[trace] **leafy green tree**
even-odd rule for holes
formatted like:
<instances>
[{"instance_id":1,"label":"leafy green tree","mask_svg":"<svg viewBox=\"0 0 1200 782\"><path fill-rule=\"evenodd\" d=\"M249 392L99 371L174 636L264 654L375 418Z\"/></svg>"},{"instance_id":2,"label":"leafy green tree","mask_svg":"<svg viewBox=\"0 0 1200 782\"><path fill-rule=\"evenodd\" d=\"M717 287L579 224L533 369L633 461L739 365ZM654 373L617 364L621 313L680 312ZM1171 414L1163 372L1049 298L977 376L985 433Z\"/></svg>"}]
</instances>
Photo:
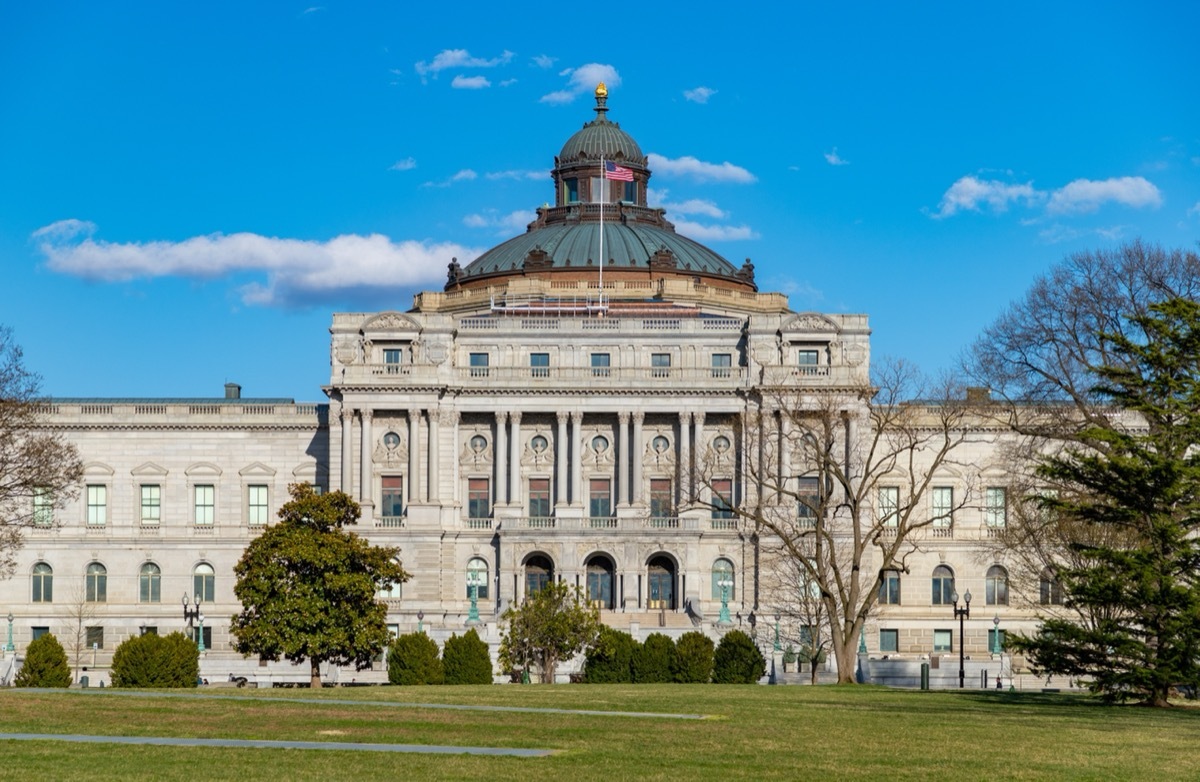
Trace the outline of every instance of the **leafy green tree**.
<instances>
[{"instance_id":1,"label":"leafy green tree","mask_svg":"<svg viewBox=\"0 0 1200 782\"><path fill-rule=\"evenodd\" d=\"M491 684L493 680L493 667L487 644L479 636L473 627L462 636L454 635L445 643L443 651L443 664L446 684Z\"/></svg>"},{"instance_id":2,"label":"leafy green tree","mask_svg":"<svg viewBox=\"0 0 1200 782\"><path fill-rule=\"evenodd\" d=\"M443 662L438 655L438 648L435 642L425 634L418 632L397 636L388 647L388 676L390 684L401 685L419 685L442 684L444 680Z\"/></svg>"},{"instance_id":3,"label":"leafy green tree","mask_svg":"<svg viewBox=\"0 0 1200 782\"><path fill-rule=\"evenodd\" d=\"M600 626L598 609L587 605L580 590L559 582L547 584L533 594L526 597L519 607L510 606L500 619L506 626L500 649L500 663L509 671L527 671L532 667L537 667L543 683L553 683L557 664L583 651L595 640Z\"/></svg>"},{"instance_id":4,"label":"leafy green tree","mask_svg":"<svg viewBox=\"0 0 1200 782\"><path fill-rule=\"evenodd\" d=\"M178 631L165 636L160 636L154 633L129 637L117 647L112 660L112 682L115 687L161 688L181 688L196 687L199 676L199 651L196 643Z\"/></svg>"},{"instance_id":5,"label":"leafy green tree","mask_svg":"<svg viewBox=\"0 0 1200 782\"><path fill-rule=\"evenodd\" d=\"M386 606L376 598L377 591L409 577L395 560L399 549L374 546L345 528L356 523L361 513L358 504L342 491L320 494L308 483L289 486L292 499L279 509L280 522L265 529L247 548L234 569L238 579L234 590L244 609L233 617L231 629L239 652L277 661L281 656L295 663L310 661L312 687L321 686L320 664L328 662L337 665L353 664L360 670L367 668L388 641Z\"/></svg>"},{"instance_id":6,"label":"leafy green tree","mask_svg":"<svg viewBox=\"0 0 1200 782\"><path fill-rule=\"evenodd\" d=\"M1108 404L1111 415L1093 417L1062 450L1043 457L1037 473L1060 490L1039 498L1044 510L1087 528L1119 530L1119 537L1091 536L1072 546L1078 557L1056 570L1069 602L1094 618L1090 624L1047 618L1035 636L1015 638L1011 646L1027 654L1037 671L1081 677L1108 700L1139 699L1148 705L1165 706L1174 685L1200 687L1200 450L1200 303L1179 297L1150 305L1146 313L1130 317L1127 332L1106 334L1114 359L1093 368L1099 382L1092 393Z\"/></svg>"},{"instance_id":7,"label":"leafy green tree","mask_svg":"<svg viewBox=\"0 0 1200 782\"><path fill-rule=\"evenodd\" d=\"M691 631L681 636L676 644L677 658L677 665L675 673L675 681L682 683L708 683L712 676L714 656L714 643L709 637L698 631Z\"/></svg>"},{"instance_id":8,"label":"leafy green tree","mask_svg":"<svg viewBox=\"0 0 1200 782\"><path fill-rule=\"evenodd\" d=\"M758 648L747 634L738 630L731 630L723 636L714 653L712 682L722 684L755 684L765 673L765 660Z\"/></svg>"},{"instance_id":9,"label":"leafy green tree","mask_svg":"<svg viewBox=\"0 0 1200 782\"><path fill-rule=\"evenodd\" d=\"M583 673L585 683L632 683L632 661L637 644L629 633L602 625L595 640L587 649Z\"/></svg>"},{"instance_id":10,"label":"leafy green tree","mask_svg":"<svg viewBox=\"0 0 1200 782\"><path fill-rule=\"evenodd\" d=\"M636 650L632 660L633 679L635 683L669 683L674 681L678 662L675 642L669 637L660 633L651 633Z\"/></svg>"},{"instance_id":11,"label":"leafy green tree","mask_svg":"<svg viewBox=\"0 0 1200 782\"><path fill-rule=\"evenodd\" d=\"M26 649L25 658L21 669L15 678L14 685L18 687L69 687L73 680L65 651L54 635L47 633L29 644Z\"/></svg>"}]
</instances>

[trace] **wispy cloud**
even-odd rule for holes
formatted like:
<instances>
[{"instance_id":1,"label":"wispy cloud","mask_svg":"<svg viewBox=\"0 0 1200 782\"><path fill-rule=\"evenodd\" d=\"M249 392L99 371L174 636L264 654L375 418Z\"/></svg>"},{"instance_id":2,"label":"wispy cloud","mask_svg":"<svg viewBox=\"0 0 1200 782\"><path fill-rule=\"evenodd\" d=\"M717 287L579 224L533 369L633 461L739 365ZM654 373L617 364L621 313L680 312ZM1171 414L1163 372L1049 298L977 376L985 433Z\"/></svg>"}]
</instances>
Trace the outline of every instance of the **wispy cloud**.
<instances>
[{"instance_id":1,"label":"wispy cloud","mask_svg":"<svg viewBox=\"0 0 1200 782\"><path fill-rule=\"evenodd\" d=\"M473 213L464 217L463 222L467 227L481 229L493 229L500 235L508 236L518 232L523 232L526 228L536 217L536 213L528 210L520 210L511 212L507 214L500 214L495 210L486 210L482 213Z\"/></svg>"},{"instance_id":2,"label":"wispy cloud","mask_svg":"<svg viewBox=\"0 0 1200 782\"><path fill-rule=\"evenodd\" d=\"M491 172L485 173L485 178L489 180L502 180L506 179L517 180L541 180L549 178L549 170L508 170Z\"/></svg>"},{"instance_id":3,"label":"wispy cloud","mask_svg":"<svg viewBox=\"0 0 1200 782\"><path fill-rule=\"evenodd\" d=\"M1127 176L1102 180L1077 179L1051 193L1047 211L1054 214L1095 212L1103 203L1112 202L1135 208L1160 206L1162 202L1161 194L1157 187L1144 178Z\"/></svg>"},{"instance_id":4,"label":"wispy cloud","mask_svg":"<svg viewBox=\"0 0 1200 782\"><path fill-rule=\"evenodd\" d=\"M684 90L683 94L686 100L700 104L706 104L712 95L716 94L717 90L704 86L700 86L693 89Z\"/></svg>"},{"instance_id":5,"label":"wispy cloud","mask_svg":"<svg viewBox=\"0 0 1200 782\"><path fill-rule=\"evenodd\" d=\"M1032 183L1012 184L996 180L984 180L968 175L961 178L952 184L943 196L938 211L932 217L943 218L951 216L961 211L980 211L980 205L986 205L996 212L1003 212L1007 210L1010 203L1022 200L1031 203L1041 200L1045 195L1033 188Z\"/></svg>"},{"instance_id":6,"label":"wispy cloud","mask_svg":"<svg viewBox=\"0 0 1200 782\"><path fill-rule=\"evenodd\" d=\"M604 82L609 89L619 87L621 83L620 77L614 66L606 64L589 63L575 68L568 68L561 71L558 75L568 77L568 84L564 89L558 90L542 96L540 102L552 104L564 104L572 102L579 95L593 91L600 82Z\"/></svg>"},{"instance_id":7,"label":"wispy cloud","mask_svg":"<svg viewBox=\"0 0 1200 782\"><path fill-rule=\"evenodd\" d=\"M309 7L303 10L301 15L303 16L312 14L326 10L324 7L316 6L312 7Z\"/></svg>"},{"instance_id":8,"label":"wispy cloud","mask_svg":"<svg viewBox=\"0 0 1200 782\"><path fill-rule=\"evenodd\" d=\"M443 188L459 182L470 181L477 179L478 175L474 170L468 169L462 169L447 179L438 181L428 181L422 184L423 187L432 187Z\"/></svg>"},{"instance_id":9,"label":"wispy cloud","mask_svg":"<svg viewBox=\"0 0 1200 782\"><path fill-rule=\"evenodd\" d=\"M411 156L397 161L390 166L388 170L395 171L408 171L416 168L417 164L414 158Z\"/></svg>"},{"instance_id":10,"label":"wispy cloud","mask_svg":"<svg viewBox=\"0 0 1200 782\"><path fill-rule=\"evenodd\" d=\"M51 270L96 282L120 282L170 277L203 280L261 275L263 279L240 285L236 290L244 304L268 306L293 306L340 300L347 295L393 292L439 281L450 258L471 259L481 250L454 243L423 240L394 241L384 235L344 235L321 241L267 237L252 233L220 234L192 237L182 241L110 242L95 239L95 224L69 218L34 231L32 239Z\"/></svg>"},{"instance_id":11,"label":"wispy cloud","mask_svg":"<svg viewBox=\"0 0 1200 782\"><path fill-rule=\"evenodd\" d=\"M700 215L716 219L724 219L727 215L713 201L701 199L690 199L680 202L669 202L669 191L661 188L647 188L647 203L653 207L665 209L669 215Z\"/></svg>"},{"instance_id":12,"label":"wispy cloud","mask_svg":"<svg viewBox=\"0 0 1200 782\"><path fill-rule=\"evenodd\" d=\"M733 225L722 223L703 223L679 217L698 216L720 221L728 219L729 215L712 201L701 199L689 199L678 202L670 202L668 189L650 188L647 192L647 202L650 206L664 209L679 233L698 240L711 241L758 239L759 235L747 225Z\"/></svg>"},{"instance_id":13,"label":"wispy cloud","mask_svg":"<svg viewBox=\"0 0 1200 782\"><path fill-rule=\"evenodd\" d=\"M544 69L548 69L552 67L557 60L557 58L542 54L543 55L538 55L532 58L534 64L538 67Z\"/></svg>"},{"instance_id":14,"label":"wispy cloud","mask_svg":"<svg viewBox=\"0 0 1200 782\"><path fill-rule=\"evenodd\" d=\"M1194 217L1200 218L1200 201L1197 201L1195 205L1188 209L1186 213L1189 218Z\"/></svg>"},{"instance_id":15,"label":"wispy cloud","mask_svg":"<svg viewBox=\"0 0 1200 782\"><path fill-rule=\"evenodd\" d=\"M415 71L422 77L423 83L428 75L436 78L439 72L448 69L490 68L508 64L515 55L512 51L505 50L500 56L492 58L481 58L472 56L467 49L447 49L437 54L430 62L420 61L414 64Z\"/></svg>"},{"instance_id":16,"label":"wispy cloud","mask_svg":"<svg viewBox=\"0 0 1200 782\"><path fill-rule=\"evenodd\" d=\"M703 241L728 241L758 239L759 235L747 225L707 225L685 220L673 221L678 232L690 238Z\"/></svg>"},{"instance_id":17,"label":"wispy cloud","mask_svg":"<svg viewBox=\"0 0 1200 782\"><path fill-rule=\"evenodd\" d=\"M511 79L506 79L499 82L497 86L504 87L509 87L518 82L518 79L514 78L509 78Z\"/></svg>"},{"instance_id":18,"label":"wispy cloud","mask_svg":"<svg viewBox=\"0 0 1200 782\"><path fill-rule=\"evenodd\" d=\"M756 181L756 177L744 168L728 162L717 164L701 161L691 155L673 159L651 152L648 156L649 164L656 174L668 177L685 177L698 181L706 181L744 183L752 183Z\"/></svg>"},{"instance_id":19,"label":"wispy cloud","mask_svg":"<svg viewBox=\"0 0 1200 782\"><path fill-rule=\"evenodd\" d=\"M830 153L824 153L824 158L830 165L837 166L848 165L850 161L846 160L839 156L839 155L835 146Z\"/></svg>"},{"instance_id":20,"label":"wispy cloud","mask_svg":"<svg viewBox=\"0 0 1200 782\"><path fill-rule=\"evenodd\" d=\"M491 82L485 77L481 75L471 76L465 76L460 74L455 76L451 83L451 87L457 89L483 89L491 86Z\"/></svg>"}]
</instances>

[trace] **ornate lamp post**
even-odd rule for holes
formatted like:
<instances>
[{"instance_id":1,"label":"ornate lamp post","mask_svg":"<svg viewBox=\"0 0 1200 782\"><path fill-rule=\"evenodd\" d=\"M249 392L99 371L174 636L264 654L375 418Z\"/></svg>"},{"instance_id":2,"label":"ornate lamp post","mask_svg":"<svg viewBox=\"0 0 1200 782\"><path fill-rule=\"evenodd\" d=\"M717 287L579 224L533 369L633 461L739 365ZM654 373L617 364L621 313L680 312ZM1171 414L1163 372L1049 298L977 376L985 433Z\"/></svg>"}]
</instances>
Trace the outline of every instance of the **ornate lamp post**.
<instances>
[{"instance_id":1,"label":"ornate lamp post","mask_svg":"<svg viewBox=\"0 0 1200 782\"><path fill-rule=\"evenodd\" d=\"M206 650L203 633L205 616L201 610L197 615L198 624L197 641L198 651L203 654Z\"/></svg>"},{"instance_id":2,"label":"ornate lamp post","mask_svg":"<svg viewBox=\"0 0 1200 782\"><path fill-rule=\"evenodd\" d=\"M10 612L7 616L8 627L7 638L7 642L4 648L5 652L11 652L15 651L15 648L13 640L13 629L14 615Z\"/></svg>"},{"instance_id":3,"label":"ornate lamp post","mask_svg":"<svg viewBox=\"0 0 1200 782\"><path fill-rule=\"evenodd\" d=\"M728 601L729 595L729 591L733 584L732 580L727 576L723 576L718 584L721 590L721 607L717 624L721 626L728 626L732 625L732 620L729 611Z\"/></svg>"},{"instance_id":4,"label":"ornate lamp post","mask_svg":"<svg viewBox=\"0 0 1200 782\"><path fill-rule=\"evenodd\" d=\"M476 570L468 570L467 577L470 594L470 607L466 624L468 626L473 626L480 623L480 616L478 610L478 591L481 580L481 574Z\"/></svg>"},{"instance_id":5,"label":"ornate lamp post","mask_svg":"<svg viewBox=\"0 0 1200 782\"><path fill-rule=\"evenodd\" d=\"M961 610L958 606L958 601L959 597L956 590L951 595L954 606L954 616L959 619L960 625L959 643L960 651L960 662L959 677L960 689L965 688L965 649L964 626L965 619L970 618L970 609L971 595L968 589L964 595L965 605Z\"/></svg>"},{"instance_id":6,"label":"ornate lamp post","mask_svg":"<svg viewBox=\"0 0 1200 782\"><path fill-rule=\"evenodd\" d=\"M418 633L424 634L423 622L424 614L423 610L418 610L417 614L418 622Z\"/></svg>"},{"instance_id":7,"label":"ornate lamp post","mask_svg":"<svg viewBox=\"0 0 1200 782\"><path fill-rule=\"evenodd\" d=\"M1001 655L1001 646L999 632L1000 619L997 613L993 619L994 628L993 635L993 646L992 653L995 655Z\"/></svg>"},{"instance_id":8,"label":"ornate lamp post","mask_svg":"<svg viewBox=\"0 0 1200 782\"><path fill-rule=\"evenodd\" d=\"M777 652L782 651L780 636L780 628L781 614L777 611L774 615L775 624L774 633L774 640L773 649Z\"/></svg>"},{"instance_id":9,"label":"ornate lamp post","mask_svg":"<svg viewBox=\"0 0 1200 782\"><path fill-rule=\"evenodd\" d=\"M205 651L203 636L203 616L201 612L202 597L198 592L194 595L193 603L189 604L189 598L186 592L182 595L182 603L185 621L190 629L193 625L193 621L198 622L199 626L199 631L197 635L197 639L198 650L202 652Z\"/></svg>"}]
</instances>

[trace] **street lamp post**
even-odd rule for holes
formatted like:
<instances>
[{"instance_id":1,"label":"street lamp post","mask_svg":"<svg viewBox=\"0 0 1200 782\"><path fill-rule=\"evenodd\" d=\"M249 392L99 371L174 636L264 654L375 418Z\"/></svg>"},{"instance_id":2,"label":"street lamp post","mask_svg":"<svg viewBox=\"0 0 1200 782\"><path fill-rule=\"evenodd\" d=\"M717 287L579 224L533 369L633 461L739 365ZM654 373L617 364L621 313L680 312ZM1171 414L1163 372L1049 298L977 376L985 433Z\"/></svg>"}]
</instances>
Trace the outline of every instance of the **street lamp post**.
<instances>
[{"instance_id":1,"label":"street lamp post","mask_svg":"<svg viewBox=\"0 0 1200 782\"><path fill-rule=\"evenodd\" d=\"M198 612L197 616L198 624L197 643L199 652L203 654L206 650L203 633L205 616L202 612Z\"/></svg>"},{"instance_id":2,"label":"street lamp post","mask_svg":"<svg viewBox=\"0 0 1200 782\"><path fill-rule=\"evenodd\" d=\"M951 595L954 606L954 616L959 619L960 625L959 643L960 651L960 662L959 677L960 689L965 688L965 646L964 627L965 619L970 618L970 609L971 595L968 589L964 595L965 605L961 610L958 606L958 601L959 597L956 590Z\"/></svg>"},{"instance_id":3,"label":"street lamp post","mask_svg":"<svg viewBox=\"0 0 1200 782\"><path fill-rule=\"evenodd\" d=\"M999 632L1000 619L997 613L993 619L994 628L993 639L993 646L992 653L995 655L1001 655L1001 646Z\"/></svg>"},{"instance_id":4,"label":"street lamp post","mask_svg":"<svg viewBox=\"0 0 1200 782\"><path fill-rule=\"evenodd\" d=\"M781 614L777 612L774 616L775 623L774 634L774 642L773 649L777 652L782 651L780 636L780 628Z\"/></svg>"},{"instance_id":5,"label":"street lamp post","mask_svg":"<svg viewBox=\"0 0 1200 782\"><path fill-rule=\"evenodd\" d=\"M193 621L198 622L199 626L199 630L196 640L199 652L205 651L203 639L203 616L201 612L202 597L198 591L194 596L192 603L189 604L189 598L186 592L182 595L182 603L185 621L190 629L193 625Z\"/></svg>"},{"instance_id":6,"label":"street lamp post","mask_svg":"<svg viewBox=\"0 0 1200 782\"><path fill-rule=\"evenodd\" d=\"M480 583L480 573L475 570L468 570L468 582L470 593L470 607L466 624L468 626L473 626L480 623L480 616L478 610L478 590Z\"/></svg>"},{"instance_id":7,"label":"street lamp post","mask_svg":"<svg viewBox=\"0 0 1200 782\"><path fill-rule=\"evenodd\" d=\"M7 616L8 627L7 630L7 642L4 648L5 652L11 652L15 651L15 648L13 640L13 631L14 615L10 612Z\"/></svg>"},{"instance_id":8,"label":"street lamp post","mask_svg":"<svg viewBox=\"0 0 1200 782\"><path fill-rule=\"evenodd\" d=\"M424 634L423 622L424 614L423 610L418 610L417 614L418 622L418 633Z\"/></svg>"},{"instance_id":9,"label":"street lamp post","mask_svg":"<svg viewBox=\"0 0 1200 782\"><path fill-rule=\"evenodd\" d=\"M732 620L729 611L728 601L729 595L729 591L733 584L732 580L725 576L717 583L721 590L721 607L717 623L721 626L728 626L732 625Z\"/></svg>"}]
</instances>

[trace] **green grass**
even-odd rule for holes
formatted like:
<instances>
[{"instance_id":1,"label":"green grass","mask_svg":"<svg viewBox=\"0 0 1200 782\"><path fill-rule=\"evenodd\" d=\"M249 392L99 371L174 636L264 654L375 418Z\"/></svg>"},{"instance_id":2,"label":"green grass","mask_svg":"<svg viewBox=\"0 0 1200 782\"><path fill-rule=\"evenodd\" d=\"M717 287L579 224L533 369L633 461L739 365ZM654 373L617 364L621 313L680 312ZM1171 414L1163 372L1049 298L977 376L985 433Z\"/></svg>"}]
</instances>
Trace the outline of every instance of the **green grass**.
<instances>
[{"instance_id":1,"label":"green grass","mask_svg":"<svg viewBox=\"0 0 1200 782\"><path fill-rule=\"evenodd\" d=\"M1085 696L979 692L912 692L863 687L657 686L558 686L398 687L306 691L231 691L227 694L264 696L271 701L191 700L61 692L0 691L0 732L66 733L528 747L561 750L556 756L530 759L289 750L139 747L37 742L1 742L5 770L21 771L20 779L380 779L415 778L508 779L520 777L568 779L1156 779L1200 779L1200 710L1106 707ZM706 720L458 711L354 705L354 701L450 703L707 714ZM297 703L295 698L319 698L327 703Z\"/></svg>"}]
</instances>

